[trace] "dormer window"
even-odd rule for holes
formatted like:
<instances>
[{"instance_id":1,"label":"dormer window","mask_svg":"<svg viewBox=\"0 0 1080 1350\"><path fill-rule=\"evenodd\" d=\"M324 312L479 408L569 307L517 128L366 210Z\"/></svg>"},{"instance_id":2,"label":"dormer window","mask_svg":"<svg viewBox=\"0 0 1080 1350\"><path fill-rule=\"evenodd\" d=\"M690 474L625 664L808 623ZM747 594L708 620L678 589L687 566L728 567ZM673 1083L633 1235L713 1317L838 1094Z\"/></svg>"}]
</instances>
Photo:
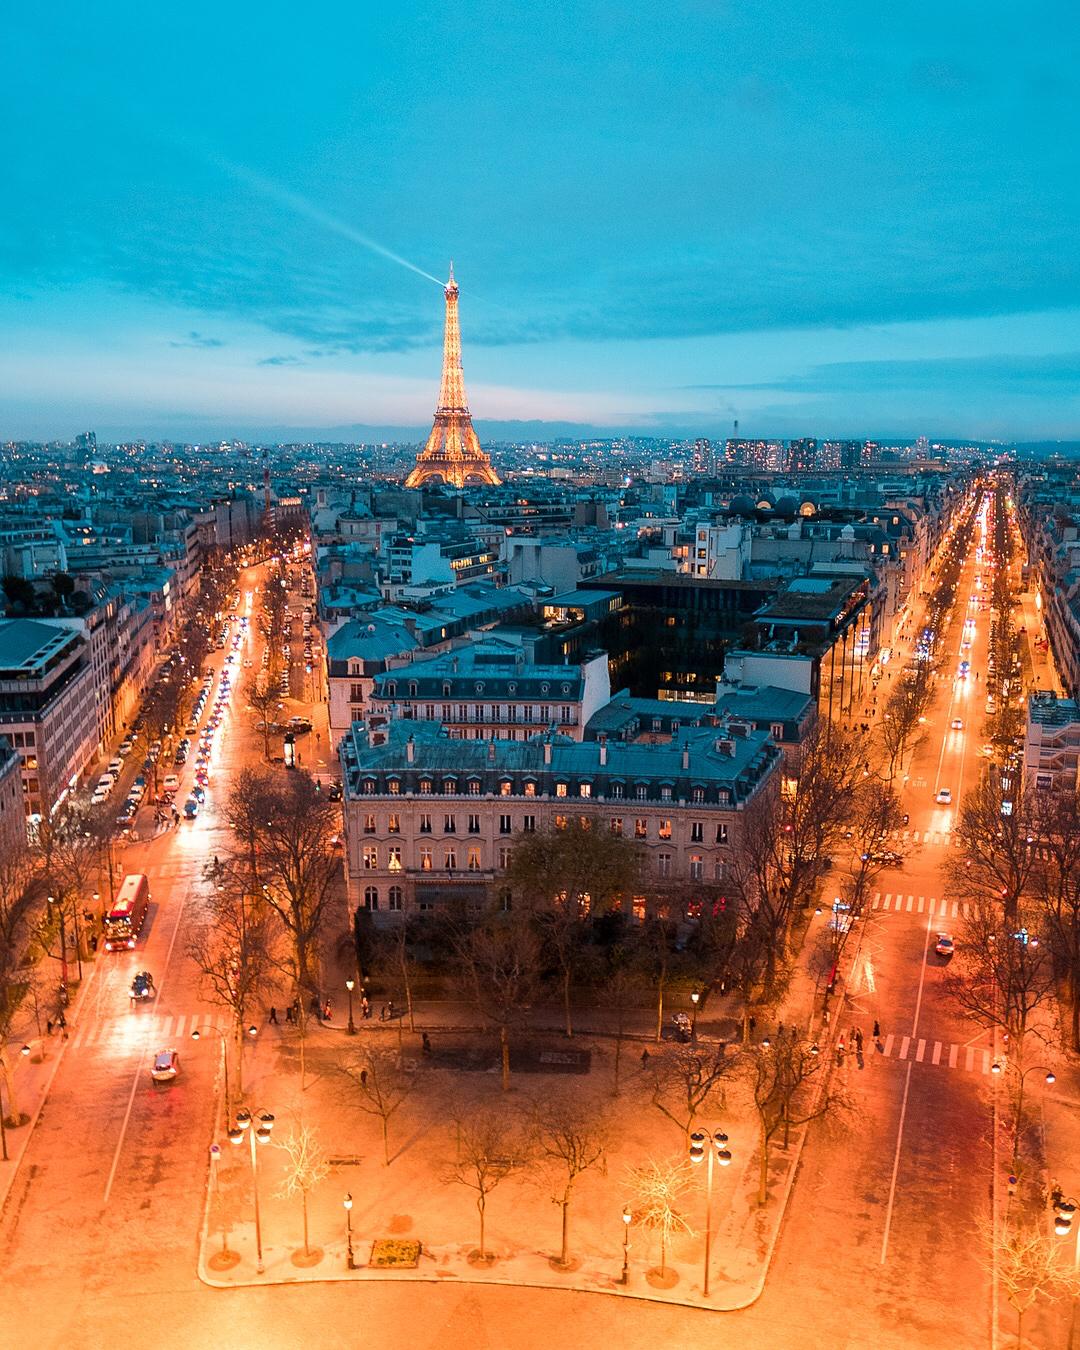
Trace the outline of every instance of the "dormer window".
<instances>
[{"instance_id":1,"label":"dormer window","mask_svg":"<svg viewBox=\"0 0 1080 1350\"><path fill-rule=\"evenodd\" d=\"M448 681L444 681L442 688L443 697L451 697L451 683Z\"/></svg>"},{"instance_id":2,"label":"dormer window","mask_svg":"<svg viewBox=\"0 0 1080 1350\"><path fill-rule=\"evenodd\" d=\"M482 681L478 681L475 685L475 693L478 695L482 695L484 691L484 684Z\"/></svg>"},{"instance_id":3,"label":"dormer window","mask_svg":"<svg viewBox=\"0 0 1080 1350\"><path fill-rule=\"evenodd\" d=\"M543 682L540 686L540 691L543 696L547 696L549 692L550 687L547 682Z\"/></svg>"},{"instance_id":4,"label":"dormer window","mask_svg":"<svg viewBox=\"0 0 1080 1350\"><path fill-rule=\"evenodd\" d=\"M396 681L390 681L386 683L385 690L387 698L392 698L396 697Z\"/></svg>"},{"instance_id":5,"label":"dormer window","mask_svg":"<svg viewBox=\"0 0 1080 1350\"><path fill-rule=\"evenodd\" d=\"M514 695L517 691L517 687L516 682L510 682L507 687L509 695Z\"/></svg>"},{"instance_id":6,"label":"dormer window","mask_svg":"<svg viewBox=\"0 0 1080 1350\"><path fill-rule=\"evenodd\" d=\"M414 681L410 681L408 688L410 697L416 697L418 692L418 684Z\"/></svg>"}]
</instances>

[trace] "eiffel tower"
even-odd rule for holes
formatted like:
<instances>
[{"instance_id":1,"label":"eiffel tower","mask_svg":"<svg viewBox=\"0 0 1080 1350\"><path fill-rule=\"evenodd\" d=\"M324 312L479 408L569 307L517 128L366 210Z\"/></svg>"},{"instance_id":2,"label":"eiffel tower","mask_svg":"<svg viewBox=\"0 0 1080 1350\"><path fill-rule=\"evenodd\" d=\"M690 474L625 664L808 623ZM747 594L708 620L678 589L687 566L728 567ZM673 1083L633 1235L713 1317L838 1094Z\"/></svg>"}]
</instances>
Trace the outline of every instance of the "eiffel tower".
<instances>
[{"instance_id":1,"label":"eiffel tower","mask_svg":"<svg viewBox=\"0 0 1080 1350\"><path fill-rule=\"evenodd\" d=\"M443 364L440 395L432 430L405 483L406 488L418 487L426 483L440 483L459 488L471 485L498 485L501 481L492 466L489 457L481 448L473 426L465 392L461 360L461 344L458 314L458 290L451 262L448 282L445 288L446 305Z\"/></svg>"}]
</instances>

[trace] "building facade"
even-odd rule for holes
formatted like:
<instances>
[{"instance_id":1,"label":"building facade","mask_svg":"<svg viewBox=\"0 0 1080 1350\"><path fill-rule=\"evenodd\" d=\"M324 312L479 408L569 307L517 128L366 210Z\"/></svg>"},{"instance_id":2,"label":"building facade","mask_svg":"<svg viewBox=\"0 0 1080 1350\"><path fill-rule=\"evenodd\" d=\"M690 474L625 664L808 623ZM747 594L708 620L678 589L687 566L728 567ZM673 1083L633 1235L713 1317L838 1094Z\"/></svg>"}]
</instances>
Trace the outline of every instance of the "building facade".
<instances>
[{"instance_id":1,"label":"building facade","mask_svg":"<svg viewBox=\"0 0 1080 1350\"><path fill-rule=\"evenodd\" d=\"M382 924L412 913L470 914L504 896L514 836L564 827L572 820L634 840L645 854L646 887L651 896L675 885L705 892L724 883L732 850L738 846L741 813L777 770L781 754L768 735L739 724L684 729L677 740L658 745L574 741L550 734L527 741L452 740L437 724L396 721L378 738L358 723L341 745L347 885L351 905L371 911ZM632 898L636 914L643 918L651 901L646 895Z\"/></svg>"}]
</instances>

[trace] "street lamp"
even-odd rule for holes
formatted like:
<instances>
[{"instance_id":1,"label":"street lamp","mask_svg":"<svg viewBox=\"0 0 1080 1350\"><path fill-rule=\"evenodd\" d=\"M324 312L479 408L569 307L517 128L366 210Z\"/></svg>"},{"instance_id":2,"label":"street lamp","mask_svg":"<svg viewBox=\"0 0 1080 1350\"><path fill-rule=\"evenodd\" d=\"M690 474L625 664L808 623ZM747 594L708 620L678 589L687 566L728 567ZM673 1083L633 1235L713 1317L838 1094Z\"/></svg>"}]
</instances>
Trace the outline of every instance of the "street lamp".
<instances>
[{"instance_id":1,"label":"street lamp","mask_svg":"<svg viewBox=\"0 0 1080 1350\"><path fill-rule=\"evenodd\" d=\"M355 1268L352 1240L352 1234L351 1215L353 1204L351 1193L347 1193L343 1201L346 1217L347 1247L347 1269L351 1270Z\"/></svg>"},{"instance_id":2,"label":"street lamp","mask_svg":"<svg viewBox=\"0 0 1080 1350\"><path fill-rule=\"evenodd\" d=\"M623 1240L623 1257L622 1270L619 1282L624 1286L628 1285L629 1277L629 1267L628 1263L630 1246L630 1226L633 1218L631 1208L626 1204L621 1216L624 1225Z\"/></svg>"},{"instance_id":3,"label":"street lamp","mask_svg":"<svg viewBox=\"0 0 1080 1350\"><path fill-rule=\"evenodd\" d=\"M348 1023L347 1032L350 1036L356 1034L356 1030L353 1013L353 991L355 987L355 980L351 978L347 978L345 982L346 988L348 992Z\"/></svg>"},{"instance_id":4,"label":"street lamp","mask_svg":"<svg viewBox=\"0 0 1080 1350\"><path fill-rule=\"evenodd\" d=\"M1027 1076L1032 1072L1041 1071L1045 1074L1044 1082L1048 1085L1056 1083L1056 1074L1042 1065L1033 1065L1022 1071L1008 1061L995 1060L991 1066L991 1072L996 1075L1000 1075L1006 1067L1013 1067L1019 1078L1020 1084L1014 1130L1013 1171L1016 1172L1018 1167L1019 1141L1021 1128L1025 1086Z\"/></svg>"},{"instance_id":5,"label":"street lamp","mask_svg":"<svg viewBox=\"0 0 1080 1350\"><path fill-rule=\"evenodd\" d=\"M226 1121L231 1115L231 1104L230 1083L228 1061L228 1037L226 1032L215 1026L202 1029L220 1037L222 1048ZM196 1042L200 1040L203 1033L200 1029L196 1028L191 1031L191 1039ZM253 1038L257 1035L257 1027L253 1024L247 1028L247 1034Z\"/></svg>"},{"instance_id":6,"label":"street lamp","mask_svg":"<svg viewBox=\"0 0 1080 1350\"><path fill-rule=\"evenodd\" d=\"M227 1131L230 1142L237 1146L242 1144L245 1134L249 1137L253 1185L257 1262L257 1273L264 1273L259 1200L257 1155L256 1144L266 1144L270 1139L275 1119L272 1113L260 1110L257 1125L254 1125L252 1113L245 1108L236 1113L235 1124Z\"/></svg>"},{"instance_id":7,"label":"street lamp","mask_svg":"<svg viewBox=\"0 0 1080 1350\"><path fill-rule=\"evenodd\" d=\"M707 1165L706 1188L706 1216L703 1291L703 1297L709 1297L713 1180L714 1160L721 1166L728 1166L733 1158L728 1147L728 1135L718 1128L710 1135L701 1130L691 1132L689 1143L689 1155L691 1162L695 1164L706 1161Z\"/></svg>"},{"instance_id":8,"label":"street lamp","mask_svg":"<svg viewBox=\"0 0 1080 1350\"><path fill-rule=\"evenodd\" d=\"M66 995L68 980L68 968L66 950L66 929L64 908L62 904L59 905L55 896L50 895L46 898L50 909L59 912L61 956L61 982L64 995Z\"/></svg>"},{"instance_id":9,"label":"street lamp","mask_svg":"<svg viewBox=\"0 0 1080 1350\"><path fill-rule=\"evenodd\" d=\"M701 993L697 990L693 990L690 995L693 1010L691 1017L691 1042L696 1044L696 1019L701 999Z\"/></svg>"}]
</instances>

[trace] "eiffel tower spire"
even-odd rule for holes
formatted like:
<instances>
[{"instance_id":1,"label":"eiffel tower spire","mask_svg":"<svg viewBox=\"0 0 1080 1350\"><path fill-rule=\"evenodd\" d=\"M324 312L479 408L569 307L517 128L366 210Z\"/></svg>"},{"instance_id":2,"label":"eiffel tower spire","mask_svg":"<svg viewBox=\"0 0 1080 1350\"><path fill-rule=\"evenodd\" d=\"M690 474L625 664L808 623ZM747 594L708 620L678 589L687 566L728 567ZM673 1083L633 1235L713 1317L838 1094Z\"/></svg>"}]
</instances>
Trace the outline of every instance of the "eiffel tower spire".
<instances>
[{"instance_id":1,"label":"eiffel tower spire","mask_svg":"<svg viewBox=\"0 0 1080 1350\"><path fill-rule=\"evenodd\" d=\"M459 488L473 484L498 485L501 481L491 465L489 456L482 450L473 427L465 391L461 359L461 343L458 313L458 290L451 261L448 281L444 289L446 306L442 373L439 398L432 430L413 470L406 480L405 487L417 487L427 482L440 482Z\"/></svg>"}]
</instances>

